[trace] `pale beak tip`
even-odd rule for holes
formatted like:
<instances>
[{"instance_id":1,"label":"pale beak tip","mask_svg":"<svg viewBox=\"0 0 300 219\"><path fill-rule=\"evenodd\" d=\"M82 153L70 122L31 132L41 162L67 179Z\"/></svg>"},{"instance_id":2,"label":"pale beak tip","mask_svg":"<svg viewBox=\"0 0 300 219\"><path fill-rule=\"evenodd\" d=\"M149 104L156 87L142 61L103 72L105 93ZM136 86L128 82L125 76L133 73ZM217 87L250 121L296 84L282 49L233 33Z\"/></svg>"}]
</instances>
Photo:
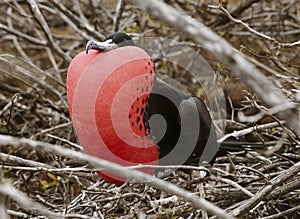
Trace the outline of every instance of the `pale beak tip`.
<instances>
[{"instance_id":1,"label":"pale beak tip","mask_svg":"<svg viewBox=\"0 0 300 219\"><path fill-rule=\"evenodd\" d=\"M94 43L94 41L93 40L89 40L87 44L86 45L86 53L87 55L90 48L91 48Z\"/></svg>"}]
</instances>

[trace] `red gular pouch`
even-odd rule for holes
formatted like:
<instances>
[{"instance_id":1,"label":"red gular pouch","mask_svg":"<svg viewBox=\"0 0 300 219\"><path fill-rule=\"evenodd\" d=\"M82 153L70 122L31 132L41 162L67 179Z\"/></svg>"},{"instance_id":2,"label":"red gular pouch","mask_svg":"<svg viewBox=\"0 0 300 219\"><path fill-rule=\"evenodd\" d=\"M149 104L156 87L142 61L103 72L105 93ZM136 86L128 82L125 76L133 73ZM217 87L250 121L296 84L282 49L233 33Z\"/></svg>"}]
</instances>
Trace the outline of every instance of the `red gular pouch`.
<instances>
[{"instance_id":1,"label":"red gular pouch","mask_svg":"<svg viewBox=\"0 0 300 219\"><path fill-rule=\"evenodd\" d=\"M125 166L134 166L139 164L152 165L157 165L159 157L158 152L158 148L153 141L147 138L148 130L145 128L143 115L154 81L154 74L153 63L147 53L143 50L137 47L131 46L125 46L106 52L102 52L91 50L86 55L85 51L78 54L70 63L67 74L67 94L69 109L74 128L79 140L87 154ZM120 184L124 183L127 179L105 171L102 171L98 174L110 182ZM152 168L138 169L144 173L153 174L155 170Z\"/></svg>"}]
</instances>

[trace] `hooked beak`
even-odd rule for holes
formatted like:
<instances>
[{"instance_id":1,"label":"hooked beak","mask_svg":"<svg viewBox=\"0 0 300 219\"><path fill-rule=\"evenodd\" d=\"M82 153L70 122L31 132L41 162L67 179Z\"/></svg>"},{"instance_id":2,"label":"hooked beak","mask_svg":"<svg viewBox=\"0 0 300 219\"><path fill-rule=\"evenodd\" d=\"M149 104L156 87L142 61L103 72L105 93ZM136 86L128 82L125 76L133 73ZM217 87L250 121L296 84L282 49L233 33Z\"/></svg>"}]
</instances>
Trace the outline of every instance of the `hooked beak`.
<instances>
[{"instance_id":1,"label":"hooked beak","mask_svg":"<svg viewBox=\"0 0 300 219\"><path fill-rule=\"evenodd\" d=\"M88 51L91 49L97 50L101 52L105 52L116 48L118 47L117 44L113 43L111 39L108 40L103 42L97 42L92 40L88 41L88 43L86 45L86 54L88 54Z\"/></svg>"}]
</instances>

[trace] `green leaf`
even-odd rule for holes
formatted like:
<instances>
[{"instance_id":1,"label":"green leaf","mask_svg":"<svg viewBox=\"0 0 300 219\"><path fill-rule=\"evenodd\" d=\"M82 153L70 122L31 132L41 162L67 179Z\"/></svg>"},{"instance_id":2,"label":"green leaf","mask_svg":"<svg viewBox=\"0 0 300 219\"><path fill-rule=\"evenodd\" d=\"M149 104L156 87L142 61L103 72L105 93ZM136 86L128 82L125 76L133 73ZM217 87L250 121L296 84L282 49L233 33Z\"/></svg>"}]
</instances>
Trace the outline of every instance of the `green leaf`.
<instances>
[{"instance_id":1,"label":"green leaf","mask_svg":"<svg viewBox=\"0 0 300 219\"><path fill-rule=\"evenodd\" d=\"M225 69L224 65L222 63L218 63L217 66L220 71L224 71Z\"/></svg>"}]
</instances>

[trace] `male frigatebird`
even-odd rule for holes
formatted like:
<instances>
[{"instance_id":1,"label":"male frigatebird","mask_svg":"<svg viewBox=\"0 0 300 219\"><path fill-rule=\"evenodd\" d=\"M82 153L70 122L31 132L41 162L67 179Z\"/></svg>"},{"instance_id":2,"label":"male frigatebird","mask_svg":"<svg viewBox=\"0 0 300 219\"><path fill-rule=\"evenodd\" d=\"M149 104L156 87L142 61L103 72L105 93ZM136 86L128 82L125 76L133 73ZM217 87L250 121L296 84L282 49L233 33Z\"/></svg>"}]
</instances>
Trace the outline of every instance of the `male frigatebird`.
<instances>
[{"instance_id":1,"label":"male frigatebird","mask_svg":"<svg viewBox=\"0 0 300 219\"><path fill-rule=\"evenodd\" d=\"M197 165L203 162L213 162L217 151L223 151L229 148L239 151L248 146L242 143L231 147L226 143L218 144L214 126L209 112L203 100L175 87L155 76L152 60L144 50L135 46L133 40L125 33L117 32L107 36L103 42L89 41L86 46L86 50L75 57L69 66L67 78L67 90L70 112L75 130L84 149L89 154L127 166L137 164L180 165L178 164ZM108 174L99 172L103 177L114 183L121 183L125 180ZM143 172L153 173L153 169L144 169Z\"/></svg>"}]
</instances>

